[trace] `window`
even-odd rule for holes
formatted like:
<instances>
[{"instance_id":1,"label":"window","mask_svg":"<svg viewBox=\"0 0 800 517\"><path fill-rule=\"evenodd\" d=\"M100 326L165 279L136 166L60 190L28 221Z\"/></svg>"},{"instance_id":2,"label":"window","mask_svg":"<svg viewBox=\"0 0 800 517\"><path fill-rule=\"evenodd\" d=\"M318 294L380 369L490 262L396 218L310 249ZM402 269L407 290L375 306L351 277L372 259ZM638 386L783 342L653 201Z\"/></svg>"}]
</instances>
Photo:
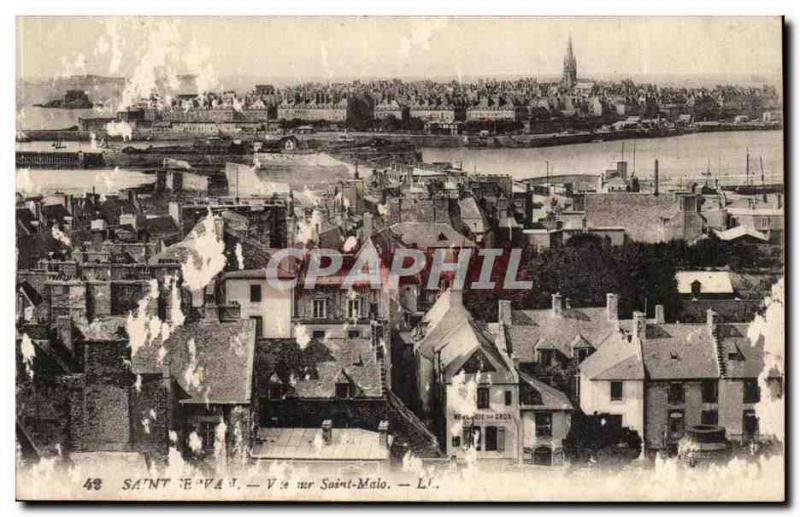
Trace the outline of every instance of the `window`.
<instances>
[{"instance_id":1,"label":"window","mask_svg":"<svg viewBox=\"0 0 800 517\"><path fill-rule=\"evenodd\" d=\"M313 318L318 319L322 319L326 318L327 314L327 300L323 299L314 299L313 302Z\"/></svg>"},{"instance_id":2,"label":"window","mask_svg":"<svg viewBox=\"0 0 800 517\"><path fill-rule=\"evenodd\" d=\"M320 340L324 340L326 336L326 331L322 330L313 330L312 333L312 338L315 339Z\"/></svg>"},{"instance_id":3,"label":"window","mask_svg":"<svg viewBox=\"0 0 800 517\"><path fill-rule=\"evenodd\" d=\"M591 355L592 350L589 348L580 348L576 350L577 356L577 360L578 364L582 363L589 355Z\"/></svg>"},{"instance_id":4,"label":"window","mask_svg":"<svg viewBox=\"0 0 800 517\"><path fill-rule=\"evenodd\" d=\"M488 409L490 406L489 388L477 388L477 405L478 409Z\"/></svg>"},{"instance_id":5,"label":"window","mask_svg":"<svg viewBox=\"0 0 800 517\"><path fill-rule=\"evenodd\" d=\"M743 384L743 403L755 403L759 402L760 398L760 390L757 379L746 379Z\"/></svg>"},{"instance_id":6,"label":"window","mask_svg":"<svg viewBox=\"0 0 800 517\"><path fill-rule=\"evenodd\" d=\"M335 394L336 398L353 398L353 388L352 384L343 382L341 383L336 383L335 388Z\"/></svg>"},{"instance_id":7,"label":"window","mask_svg":"<svg viewBox=\"0 0 800 517\"><path fill-rule=\"evenodd\" d=\"M621 401L623 398L623 381L611 381L610 384L610 399L613 401Z\"/></svg>"},{"instance_id":8,"label":"window","mask_svg":"<svg viewBox=\"0 0 800 517\"><path fill-rule=\"evenodd\" d=\"M536 437L552 437L552 414L548 413L535 413L535 432Z\"/></svg>"},{"instance_id":9,"label":"window","mask_svg":"<svg viewBox=\"0 0 800 517\"><path fill-rule=\"evenodd\" d=\"M250 319L255 321L256 331L256 337L259 338L263 337L263 318L260 316L251 316Z\"/></svg>"},{"instance_id":10,"label":"window","mask_svg":"<svg viewBox=\"0 0 800 517\"><path fill-rule=\"evenodd\" d=\"M356 319L361 317L361 299L349 299L348 302L348 319Z\"/></svg>"},{"instance_id":11,"label":"window","mask_svg":"<svg viewBox=\"0 0 800 517\"><path fill-rule=\"evenodd\" d=\"M351 329L347 332L348 338L353 339L360 338L361 336L360 330L356 329L355 330Z\"/></svg>"},{"instance_id":12,"label":"window","mask_svg":"<svg viewBox=\"0 0 800 517\"><path fill-rule=\"evenodd\" d=\"M250 302L255 303L261 302L261 285L251 284L250 287Z\"/></svg>"},{"instance_id":13,"label":"window","mask_svg":"<svg viewBox=\"0 0 800 517\"><path fill-rule=\"evenodd\" d=\"M758 432L758 425L759 423L754 410L745 410L743 414L742 433L744 438L749 439L755 437Z\"/></svg>"},{"instance_id":14,"label":"window","mask_svg":"<svg viewBox=\"0 0 800 517\"><path fill-rule=\"evenodd\" d=\"M505 405L508 406L512 405L513 398L513 394L510 390L506 390L504 395L505 399Z\"/></svg>"},{"instance_id":15,"label":"window","mask_svg":"<svg viewBox=\"0 0 800 517\"><path fill-rule=\"evenodd\" d=\"M680 383L670 383L669 387L668 396L668 404L684 404L684 386Z\"/></svg>"},{"instance_id":16,"label":"window","mask_svg":"<svg viewBox=\"0 0 800 517\"><path fill-rule=\"evenodd\" d=\"M691 283L691 289L692 297L697 299L700 295L702 290L702 283L698 280L696 280Z\"/></svg>"},{"instance_id":17,"label":"window","mask_svg":"<svg viewBox=\"0 0 800 517\"><path fill-rule=\"evenodd\" d=\"M702 399L703 403L718 403L718 385L716 380L704 380L702 384Z\"/></svg>"},{"instance_id":18,"label":"window","mask_svg":"<svg viewBox=\"0 0 800 517\"><path fill-rule=\"evenodd\" d=\"M718 410L705 410L701 412L701 424L708 425L714 425L714 426L718 425Z\"/></svg>"},{"instance_id":19,"label":"window","mask_svg":"<svg viewBox=\"0 0 800 517\"><path fill-rule=\"evenodd\" d=\"M270 383L268 389L268 395L270 400L277 400L283 398L286 391L284 385L279 383Z\"/></svg>"},{"instance_id":20,"label":"window","mask_svg":"<svg viewBox=\"0 0 800 517\"><path fill-rule=\"evenodd\" d=\"M547 366L551 365L553 361L553 350L539 350L539 361L542 365Z\"/></svg>"},{"instance_id":21,"label":"window","mask_svg":"<svg viewBox=\"0 0 800 517\"><path fill-rule=\"evenodd\" d=\"M202 443L203 449L210 450L214 449L214 445L216 436L216 431L217 423L205 421L200 423L200 432Z\"/></svg>"},{"instance_id":22,"label":"window","mask_svg":"<svg viewBox=\"0 0 800 517\"><path fill-rule=\"evenodd\" d=\"M769 219L768 217L756 217L755 220L755 224L757 229L762 230L766 230L770 228Z\"/></svg>"}]
</instances>

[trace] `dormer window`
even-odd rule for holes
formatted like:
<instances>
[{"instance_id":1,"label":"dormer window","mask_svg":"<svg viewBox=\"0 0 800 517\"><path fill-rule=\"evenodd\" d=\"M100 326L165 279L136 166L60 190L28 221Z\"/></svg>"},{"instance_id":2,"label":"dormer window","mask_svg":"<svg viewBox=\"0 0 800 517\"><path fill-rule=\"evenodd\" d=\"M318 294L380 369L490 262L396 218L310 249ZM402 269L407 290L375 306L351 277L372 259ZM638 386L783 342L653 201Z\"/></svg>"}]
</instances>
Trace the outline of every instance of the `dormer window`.
<instances>
[{"instance_id":1,"label":"dormer window","mask_svg":"<svg viewBox=\"0 0 800 517\"><path fill-rule=\"evenodd\" d=\"M353 384L349 382L337 382L335 385L335 397L341 399L353 398L355 390Z\"/></svg>"}]
</instances>

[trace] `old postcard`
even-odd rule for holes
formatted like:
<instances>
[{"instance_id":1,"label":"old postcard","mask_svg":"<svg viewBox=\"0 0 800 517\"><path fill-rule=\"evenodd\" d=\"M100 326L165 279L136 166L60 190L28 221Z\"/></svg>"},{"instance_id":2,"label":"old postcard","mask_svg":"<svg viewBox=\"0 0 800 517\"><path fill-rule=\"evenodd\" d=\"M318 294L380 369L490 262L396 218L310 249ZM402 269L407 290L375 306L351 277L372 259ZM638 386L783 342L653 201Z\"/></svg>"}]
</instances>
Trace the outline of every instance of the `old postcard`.
<instances>
[{"instance_id":1,"label":"old postcard","mask_svg":"<svg viewBox=\"0 0 800 517\"><path fill-rule=\"evenodd\" d=\"M16 20L16 495L19 500L196 501L783 501L785 497L784 394L784 160L783 19L775 17L22 17Z\"/></svg>"}]
</instances>

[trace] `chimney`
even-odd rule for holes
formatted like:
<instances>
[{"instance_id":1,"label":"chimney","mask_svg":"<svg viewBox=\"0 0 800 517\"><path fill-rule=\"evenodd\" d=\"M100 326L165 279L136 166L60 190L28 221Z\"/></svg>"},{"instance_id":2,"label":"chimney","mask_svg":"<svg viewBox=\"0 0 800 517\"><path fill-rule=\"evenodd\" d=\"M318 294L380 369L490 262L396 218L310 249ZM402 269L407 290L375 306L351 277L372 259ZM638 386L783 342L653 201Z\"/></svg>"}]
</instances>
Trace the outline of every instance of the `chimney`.
<instances>
[{"instance_id":1,"label":"chimney","mask_svg":"<svg viewBox=\"0 0 800 517\"><path fill-rule=\"evenodd\" d=\"M564 305L566 309L571 309L571 299L568 297L567 296L564 300Z\"/></svg>"},{"instance_id":2,"label":"chimney","mask_svg":"<svg viewBox=\"0 0 800 517\"><path fill-rule=\"evenodd\" d=\"M607 317L608 321L618 321L618 295L614 293L607 293Z\"/></svg>"},{"instance_id":3,"label":"chimney","mask_svg":"<svg viewBox=\"0 0 800 517\"><path fill-rule=\"evenodd\" d=\"M322 435L323 443L327 445L331 443L332 439L332 419L327 419L322 422L321 430L322 428Z\"/></svg>"},{"instance_id":4,"label":"chimney","mask_svg":"<svg viewBox=\"0 0 800 517\"><path fill-rule=\"evenodd\" d=\"M553 316L559 316L562 314L563 306L563 301L561 293L556 293L552 295L552 310Z\"/></svg>"},{"instance_id":5,"label":"chimney","mask_svg":"<svg viewBox=\"0 0 800 517\"><path fill-rule=\"evenodd\" d=\"M782 208L782 195L779 193L778 192L775 196L775 208L780 209Z\"/></svg>"},{"instance_id":6,"label":"chimney","mask_svg":"<svg viewBox=\"0 0 800 517\"><path fill-rule=\"evenodd\" d=\"M531 190L531 184L526 182L525 186L526 190L526 194L524 206L525 214L525 221L526 225L532 224L533 219L533 194Z\"/></svg>"},{"instance_id":7,"label":"chimney","mask_svg":"<svg viewBox=\"0 0 800 517\"><path fill-rule=\"evenodd\" d=\"M664 307L662 304L657 304L655 307L655 323L658 324L664 324L665 322Z\"/></svg>"},{"instance_id":8,"label":"chimney","mask_svg":"<svg viewBox=\"0 0 800 517\"><path fill-rule=\"evenodd\" d=\"M57 317L56 324L57 335L62 344L72 353L74 353L72 334L72 320L70 315L61 315Z\"/></svg>"},{"instance_id":9,"label":"chimney","mask_svg":"<svg viewBox=\"0 0 800 517\"><path fill-rule=\"evenodd\" d=\"M512 322L512 309L510 300L499 300L498 305L498 322L506 326L511 326Z\"/></svg>"},{"instance_id":10,"label":"chimney","mask_svg":"<svg viewBox=\"0 0 800 517\"><path fill-rule=\"evenodd\" d=\"M719 314L712 309L707 309L707 327L712 336L718 337L720 326L719 326L721 319Z\"/></svg>"},{"instance_id":11,"label":"chimney","mask_svg":"<svg viewBox=\"0 0 800 517\"><path fill-rule=\"evenodd\" d=\"M99 251L102 249L102 245L105 239L105 232L101 230L92 230L91 235L92 233L92 241L91 239L92 246L93 251Z\"/></svg>"},{"instance_id":12,"label":"chimney","mask_svg":"<svg viewBox=\"0 0 800 517\"><path fill-rule=\"evenodd\" d=\"M363 216L363 232L362 241L365 241L370 238L373 232L373 214L369 212L365 212Z\"/></svg>"},{"instance_id":13,"label":"chimney","mask_svg":"<svg viewBox=\"0 0 800 517\"><path fill-rule=\"evenodd\" d=\"M389 434L389 422L386 420L381 420L378 427L379 439L379 445L388 448L389 446L388 436Z\"/></svg>"},{"instance_id":14,"label":"chimney","mask_svg":"<svg viewBox=\"0 0 800 517\"><path fill-rule=\"evenodd\" d=\"M624 180L627 180L627 162L625 161L618 161L617 164L617 173L620 178Z\"/></svg>"},{"instance_id":15,"label":"chimney","mask_svg":"<svg viewBox=\"0 0 800 517\"><path fill-rule=\"evenodd\" d=\"M73 196L70 194L65 194L64 197L64 204L65 208L70 215L74 214L73 213Z\"/></svg>"},{"instance_id":16,"label":"chimney","mask_svg":"<svg viewBox=\"0 0 800 517\"><path fill-rule=\"evenodd\" d=\"M658 196L659 194L659 164L658 159L655 159L654 164L654 195Z\"/></svg>"},{"instance_id":17,"label":"chimney","mask_svg":"<svg viewBox=\"0 0 800 517\"><path fill-rule=\"evenodd\" d=\"M646 317L645 313L638 311L633 312L632 326L631 331L632 331L632 335L635 341L641 343L645 339L646 329Z\"/></svg>"}]
</instances>

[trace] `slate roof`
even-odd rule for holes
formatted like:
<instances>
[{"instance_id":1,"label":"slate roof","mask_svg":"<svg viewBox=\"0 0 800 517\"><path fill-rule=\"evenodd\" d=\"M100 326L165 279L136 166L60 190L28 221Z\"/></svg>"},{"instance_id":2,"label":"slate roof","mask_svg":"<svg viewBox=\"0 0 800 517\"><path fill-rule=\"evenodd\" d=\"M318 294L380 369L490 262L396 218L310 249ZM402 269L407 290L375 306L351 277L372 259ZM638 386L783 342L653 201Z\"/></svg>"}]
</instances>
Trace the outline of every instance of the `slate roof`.
<instances>
[{"instance_id":1,"label":"slate roof","mask_svg":"<svg viewBox=\"0 0 800 517\"><path fill-rule=\"evenodd\" d=\"M51 253L55 253L67 249L66 245L52 236L52 232L48 230L36 233L30 236L26 236L18 235L16 242L18 253L18 267L22 269L35 266L38 260L47 257Z\"/></svg>"},{"instance_id":2,"label":"slate roof","mask_svg":"<svg viewBox=\"0 0 800 517\"><path fill-rule=\"evenodd\" d=\"M764 338L760 337L756 343L752 345L748 335L749 324L737 323L733 324L723 324L721 328L721 345L722 355L725 362L725 378L754 378L760 375L764 366Z\"/></svg>"},{"instance_id":3,"label":"slate roof","mask_svg":"<svg viewBox=\"0 0 800 517\"><path fill-rule=\"evenodd\" d=\"M644 368L638 344L631 342L628 337L621 334L615 334L613 338L609 339L599 347L597 351L592 354L581 363L579 367L582 374L593 380L644 380Z\"/></svg>"},{"instance_id":4,"label":"slate roof","mask_svg":"<svg viewBox=\"0 0 800 517\"><path fill-rule=\"evenodd\" d=\"M720 373L714 353L713 343L706 324L666 324L652 326L647 330L652 337L648 336L642 346L645 365L649 377L655 380L662 379L689 379L718 378Z\"/></svg>"},{"instance_id":5,"label":"slate roof","mask_svg":"<svg viewBox=\"0 0 800 517\"><path fill-rule=\"evenodd\" d=\"M163 216L150 217L146 218L143 224L143 228L148 231L152 235L169 235L180 232L173 218L168 215L161 215Z\"/></svg>"},{"instance_id":6,"label":"slate roof","mask_svg":"<svg viewBox=\"0 0 800 517\"><path fill-rule=\"evenodd\" d=\"M108 317L95 318L91 323L79 320L75 322L75 325L82 335L85 341L113 341L126 339L127 335L126 328L127 316L106 316Z\"/></svg>"},{"instance_id":7,"label":"slate roof","mask_svg":"<svg viewBox=\"0 0 800 517\"><path fill-rule=\"evenodd\" d=\"M161 374L166 366L170 374L190 397L187 403L247 404L251 403L251 392L254 358L255 322L248 320L225 322L205 319L179 326L162 345L152 344L139 348L131 360L133 374ZM167 351L161 362L158 357L161 346Z\"/></svg>"},{"instance_id":8,"label":"slate roof","mask_svg":"<svg viewBox=\"0 0 800 517\"><path fill-rule=\"evenodd\" d=\"M38 305L43 301L42 297L30 283L26 281L22 281L22 282L18 284L18 289L24 292L25 296L29 299L34 306Z\"/></svg>"},{"instance_id":9,"label":"slate roof","mask_svg":"<svg viewBox=\"0 0 800 517\"><path fill-rule=\"evenodd\" d=\"M485 233L488 229L488 225L483 213L478 206L474 197L467 197L459 200L460 218L470 230L476 233Z\"/></svg>"},{"instance_id":10,"label":"slate roof","mask_svg":"<svg viewBox=\"0 0 800 517\"><path fill-rule=\"evenodd\" d=\"M37 230L32 223L37 220L35 216L28 207L16 207L16 224L24 228L27 233L33 233Z\"/></svg>"},{"instance_id":11,"label":"slate roof","mask_svg":"<svg viewBox=\"0 0 800 517\"><path fill-rule=\"evenodd\" d=\"M658 242L661 232L663 221L670 221L681 213L679 201L675 198L667 195L657 196L647 193L623 192L601 194L593 193L585 194L585 203L586 223L588 228L613 227L624 227L627 235L631 240L645 242ZM686 212L684 216L702 220L702 216L696 213ZM694 239L701 233L698 229L696 234L683 235L684 239L690 240ZM699 220L698 224L688 226L702 228Z\"/></svg>"},{"instance_id":12,"label":"slate roof","mask_svg":"<svg viewBox=\"0 0 800 517\"><path fill-rule=\"evenodd\" d=\"M422 249L472 247L476 246L474 242L458 232L449 224L445 223L414 222L402 222L393 225L384 231L392 232L406 247L416 247Z\"/></svg>"},{"instance_id":13,"label":"slate roof","mask_svg":"<svg viewBox=\"0 0 800 517\"><path fill-rule=\"evenodd\" d=\"M287 389L287 397L312 398L335 398L335 384L344 379L349 379L355 387L356 398L372 398L384 396L381 381L381 366L376 359L370 340L361 338L330 338L324 340L312 339L302 349L295 339L279 339L259 340L257 345L256 364L259 386L259 393L263 393L268 386L262 380L268 380L277 376Z\"/></svg>"},{"instance_id":14,"label":"slate roof","mask_svg":"<svg viewBox=\"0 0 800 517\"><path fill-rule=\"evenodd\" d=\"M618 330L618 321L608 321L606 307L592 307L588 308L579 308L563 309L560 316L554 315L552 309L532 310L512 310L512 325L507 328L511 348L522 363L532 363L536 361L536 351L543 349L557 350L566 357L572 357L572 350L578 346L590 346L597 348Z\"/></svg>"},{"instance_id":15,"label":"slate roof","mask_svg":"<svg viewBox=\"0 0 800 517\"><path fill-rule=\"evenodd\" d=\"M459 373L470 360L474 358L482 364L485 369L480 374L481 382L504 383L515 381L511 367L497 348L494 334L485 326L475 321L454 294L449 290L440 296L423 318L421 327L424 334L416 345L416 352L426 358L432 360L438 355L443 365L445 383Z\"/></svg>"},{"instance_id":16,"label":"slate roof","mask_svg":"<svg viewBox=\"0 0 800 517\"><path fill-rule=\"evenodd\" d=\"M66 217L69 217L70 215L68 211L64 205L58 204L54 204L50 205L46 205L41 208L42 214L46 217L50 219L57 219L62 220Z\"/></svg>"},{"instance_id":17,"label":"slate roof","mask_svg":"<svg viewBox=\"0 0 800 517\"><path fill-rule=\"evenodd\" d=\"M568 410L573 410L573 406L566 395L559 390L548 385L521 371L519 372L520 382L520 409L527 409Z\"/></svg>"},{"instance_id":18,"label":"slate roof","mask_svg":"<svg viewBox=\"0 0 800 517\"><path fill-rule=\"evenodd\" d=\"M105 199L100 205L99 210L103 219L110 223L117 220L121 214L136 214L136 206L127 199L110 197Z\"/></svg>"}]
</instances>

